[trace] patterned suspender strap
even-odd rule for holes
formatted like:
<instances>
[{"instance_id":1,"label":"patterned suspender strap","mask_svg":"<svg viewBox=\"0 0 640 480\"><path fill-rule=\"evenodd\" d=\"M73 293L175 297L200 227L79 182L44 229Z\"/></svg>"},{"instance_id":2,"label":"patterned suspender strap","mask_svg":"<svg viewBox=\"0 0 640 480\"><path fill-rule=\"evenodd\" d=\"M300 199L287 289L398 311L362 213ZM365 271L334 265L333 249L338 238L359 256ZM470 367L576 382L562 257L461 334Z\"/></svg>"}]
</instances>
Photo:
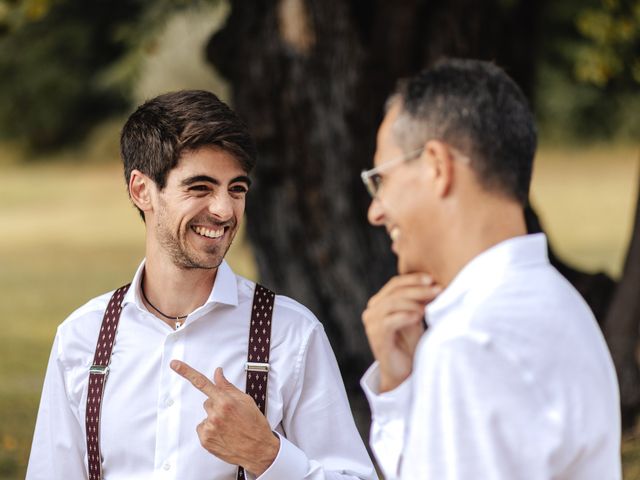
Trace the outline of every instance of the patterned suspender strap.
<instances>
[{"instance_id":1,"label":"patterned suspender strap","mask_svg":"<svg viewBox=\"0 0 640 480\"><path fill-rule=\"evenodd\" d=\"M93 364L90 369L85 421L89 480L102 480L102 462L100 448L100 422L101 404L116 333L122 309L122 301L130 286L130 283L116 290L109 302L103 318L94 356Z\"/></svg>"},{"instance_id":2,"label":"patterned suspender strap","mask_svg":"<svg viewBox=\"0 0 640 480\"><path fill-rule=\"evenodd\" d=\"M246 393L252 397L260 410L264 415L266 411L268 372L269 374L270 341L273 309L274 305L275 293L260 285L256 284L254 295L250 326L246 370ZM237 480L245 480L246 476L243 467L238 467Z\"/></svg>"}]
</instances>

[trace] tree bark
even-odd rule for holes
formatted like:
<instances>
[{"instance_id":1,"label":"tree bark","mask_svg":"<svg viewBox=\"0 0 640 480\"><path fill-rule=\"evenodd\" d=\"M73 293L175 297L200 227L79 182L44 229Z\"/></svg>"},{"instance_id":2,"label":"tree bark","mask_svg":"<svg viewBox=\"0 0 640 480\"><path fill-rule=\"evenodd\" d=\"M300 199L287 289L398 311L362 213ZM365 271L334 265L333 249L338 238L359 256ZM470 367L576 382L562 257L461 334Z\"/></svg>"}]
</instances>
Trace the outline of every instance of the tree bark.
<instances>
[{"instance_id":1,"label":"tree bark","mask_svg":"<svg viewBox=\"0 0 640 480\"><path fill-rule=\"evenodd\" d=\"M394 264L385 235L368 227L366 221L367 195L359 179L359 171L368 165L373 152L376 119L379 114L381 94L371 91L363 75L366 54L350 22L349 6L345 2L332 0L314 2L235 1L225 28L208 44L208 56L223 75L232 81L234 107L246 120L257 143L259 158L254 175L255 180L247 206L247 232L255 254L261 279L264 284L301 302L313 311L323 323L337 357L360 427L368 423L366 407L358 388L358 379L371 360L368 344L360 324L360 315L370 294L394 273ZM293 23L305 24L306 30L298 31Z\"/></svg>"},{"instance_id":2,"label":"tree bark","mask_svg":"<svg viewBox=\"0 0 640 480\"><path fill-rule=\"evenodd\" d=\"M638 368L638 343L640 332L640 190L639 188L633 230L622 276L604 320L603 329L611 352L618 376L623 420L623 427L630 428L633 424L640 407L640 372Z\"/></svg>"},{"instance_id":3,"label":"tree bark","mask_svg":"<svg viewBox=\"0 0 640 480\"><path fill-rule=\"evenodd\" d=\"M536 0L474 2L470 0L400 0L392 2L369 0L230 0L231 12L224 28L212 37L207 47L207 58L232 85L234 107L248 124L258 146L259 158L247 207L247 232L255 253L262 283L307 305L323 323L338 359L357 420L364 433L369 424L368 411L357 381L372 359L359 317L369 297L395 273L395 262L385 233L366 224L366 212L369 200L359 178L360 170L371 166L377 127L383 115L383 103L398 78L415 73L443 56L469 56L495 60L506 67L528 94L532 93L536 23Z\"/></svg>"}]
</instances>

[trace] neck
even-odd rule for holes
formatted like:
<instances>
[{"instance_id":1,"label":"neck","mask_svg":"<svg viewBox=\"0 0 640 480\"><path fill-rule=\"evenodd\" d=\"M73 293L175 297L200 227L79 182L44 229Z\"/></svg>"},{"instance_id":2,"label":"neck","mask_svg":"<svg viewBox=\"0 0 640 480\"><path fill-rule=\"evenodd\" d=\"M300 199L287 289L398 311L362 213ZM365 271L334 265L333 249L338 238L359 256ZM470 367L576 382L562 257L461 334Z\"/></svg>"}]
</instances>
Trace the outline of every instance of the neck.
<instances>
[{"instance_id":1,"label":"neck","mask_svg":"<svg viewBox=\"0 0 640 480\"><path fill-rule=\"evenodd\" d=\"M167 319L164 315L175 318L182 317L189 314L205 303L209 296L213 287L217 273L217 269L189 269L181 268L168 261L158 261L152 256L148 256L145 263L142 285L150 312L170 325L175 327L175 320Z\"/></svg>"},{"instance_id":2,"label":"neck","mask_svg":"<svg viewBox=\"0 0 640 480\"><path fill-rule=\"evenodd\" d=\"M444 220L448 222L450 237L441 242L442 250L435 255L437 264L433 266L434 276L443 287L448 286L458 273L473 259L490 248L506 240L519 236L526 235L527 231L522 207L515 202L507 201L503 199L495 199L495 201L484 201L481 209L477 207L480 203L476 203L476 208L463 210L469 215L460 217L452 222L452 216Z\"/></svg>"}]
</instances>

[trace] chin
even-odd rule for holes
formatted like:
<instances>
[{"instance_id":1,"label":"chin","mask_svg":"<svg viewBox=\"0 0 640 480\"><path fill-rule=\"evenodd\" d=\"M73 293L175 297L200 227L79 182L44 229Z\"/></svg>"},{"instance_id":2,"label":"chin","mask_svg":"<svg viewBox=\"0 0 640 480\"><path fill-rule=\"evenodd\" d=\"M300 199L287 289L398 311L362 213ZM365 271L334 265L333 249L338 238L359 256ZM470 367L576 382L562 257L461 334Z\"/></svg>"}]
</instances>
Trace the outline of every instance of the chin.
<instances>
[{"instance_id":1,"label":"chin","mask_svg":"<svg viewBox=\"0 0 640 480\"><path fill-rule=\"evenodd\" d=\"M405 274L412 273L412 270L411 265L406 258L402 256L398 256L397 267L398 273L402 275Z\"/></svg>"},{"instance_id":2,"label":"chin","mask_svg":"<svg viewBox=\"0 0 640 480\"><path fill-rule=\"evenodd\" d=\"M427 271L420 263L415 261L411 258L406 255L398 255L397 269L399 274L423 273Z\"/></svg>"}]
</instances>

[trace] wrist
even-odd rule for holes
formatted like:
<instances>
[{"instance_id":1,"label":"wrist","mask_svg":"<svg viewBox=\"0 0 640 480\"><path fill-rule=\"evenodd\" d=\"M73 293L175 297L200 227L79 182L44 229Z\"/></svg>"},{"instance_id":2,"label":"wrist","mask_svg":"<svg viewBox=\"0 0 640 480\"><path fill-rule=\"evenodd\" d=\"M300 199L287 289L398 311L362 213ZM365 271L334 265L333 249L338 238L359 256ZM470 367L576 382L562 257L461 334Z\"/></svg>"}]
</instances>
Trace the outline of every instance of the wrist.
<instances>
[{"instance_id":1,"label":"wrist","mask_svg":"<svg viewBox=\"0 0 640 480\"><path fill-rule=\"evenodd\" d=\"M266 439L257 455L252 460L250 465L245 466L245 468L257 477L261 476L273 463L278 455L280 448L280 439L275 432L271 432L272 434Z\"/></svg>"},{"instance_id":2,"label":"wrist","mask_svg":"<svg viewBox=\"0 0 640 480\"><path fill-rule=\"evenodd\" d=\"M378 393L384 393L395 389L403 383L410 375L412 371L402 372L400 375L399 372L390 372L385 370L381 368L379 374Z\"/></svg>"}]
</instances>

